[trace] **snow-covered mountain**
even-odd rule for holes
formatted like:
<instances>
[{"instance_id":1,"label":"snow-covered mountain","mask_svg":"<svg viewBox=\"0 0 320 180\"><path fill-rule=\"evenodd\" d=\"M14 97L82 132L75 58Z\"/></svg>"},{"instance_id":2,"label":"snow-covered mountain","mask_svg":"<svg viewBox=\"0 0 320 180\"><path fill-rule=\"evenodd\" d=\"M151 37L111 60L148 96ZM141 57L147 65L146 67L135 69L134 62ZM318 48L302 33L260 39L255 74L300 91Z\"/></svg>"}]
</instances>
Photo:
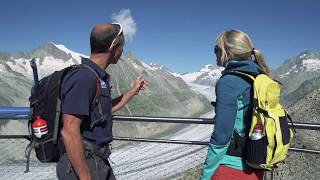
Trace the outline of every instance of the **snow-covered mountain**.
<instances>
[{"instance_id":1,"label":"snow-covered mountain","mask_svg":"<svg viewBox=\"0 0 320 180\"><path fill-rule=\"evenodd\" d=\"M320 76L320 52L314 52L306 51L301 53L296 57L291 58L286 60L280 67L272 72L273 77L283 83L283 95L287 95L295 90L303 83L307 80L310 80Z\"/></svg>"},{"instance_id":2,"label":"snow-covered mountain","mask_svg":"<svg viewBox=\"0 0 320 180\"><path fill-rule=\"evenodd\" d=\"M200 115L211 111L210 117L212 117L212 108L209 102L204 96L192 91L187 83L180 77L174 76L172 72L160 65L151 64L149 65L140 60L131 53L123 55L116 65L109 65L108 72L111 76L112 92L113 96L121 95L119 94L129 88L134 80L142 73L149 84L149 91L142 92L129 103L120 113L130 115L171 116L200 117ZM38 70L40 78L72 64L79 63L82 55L66 48L65 46L49 43L31 52L23 52L11 54L7 53L0 53L0 99L1 105L12 106L27 106L30 89L32 85L32 71L29 64L30 59L35 57L38 65ZM175 173L182 172L199 164L202 161L193 162L192 153L200 151L198 147L186 148L182 145L168 148L164 145L147 144L135 145L131 153L124 148L125 155L119 150L120 156L114 152L116 157L122 157L118 161L116 169L126 172L131 171L130 178L141 177L140 173L146 172L143 177L154 177L153 168L160 169L162 173L157 176L162 177L174 176ZM115 136L130 137L147 137L152 135L154 137L159 134L178 139L185 137L197 140L208 139L213 128L210 127L203 131L204 125L193 125L180 131L182 125L176 125L168 123L140 123L114 122L113 132ZM0 134L27 134L27 126L26 122L10 121L6 124L0 124ZM18 150L25 149L25 144L17 146L16 144L11 143L9 144L0 144L1 153L1 157L11 158L16 158ZM168 168L166 160L178 165L170 175L162 169ZM129 169L127 165L136 161L144 163L144 166L131 166ZM50 166L48 171L37 171L34 173L45 173L47 177L50 173L55 174ZM19 179L26 179L26 174L11 176L7 174L9 177ZM134 174L135 169L131 167L142 167L146 170L138 170L139 176ZM154 153L157 157L156 161L150 161L149 157ZM176 159L176 155L183 155L183 163ZM113 147L116 147L118 142L113 142ZM10 173L15 171L9 169ZM123 179L127 179L126 175Z\"/></svg>"},{"instance_id":3,"label":"snow-covered mountain","mask_svg":"<svg viewBox=\"0 0 320 180\"><path fill-rule=\"evenodd\" d=\"M218 67L214 65L210 64L206 65L198 71L196 72L180 74L172 72L170 72L171 74L184 80L194 92L204 95L209 101L215 101L215 97L214 88L217 81L219 79L224 68Z\"/></svg>"},{"instance_id":4,"label":"snow-covered mountain","mask_svg":"<svg viewBox=\"0 0 320 180\"><path fill-rule=\"evenodd\" d=\"M202 85L213 86L214 86L217 80L218 79L220 78L223 68L215 66L216 65L207 64L209 65L206 65L198 71L196 72L182 74L181 77L188 83L194 83Z\"/></svg>"},{"instance_id":5,"label":"snow-covered mountain","mask_svg":"<svg viewBox=\"0 0 320 180\"><path fill-rule=\"evenodd\" d=\"M79 63L79 59L78 54L69 50L62 45L56 45L52 43L48 43L30 52L19 52L11 54L9 53L0 53L0 83L1 87L0 94L0 105L24 106L28 105L28 98L30 94L30 90L32 83L33 78L32 71L29 63L31 59L35 57L37 60L36 62L38 66L39 70L39 76L40 78L48 75L56 70L59 70L63 68L72 64Z\"/></svg>"},{"instance_id":6,"label":"snow-covered mountain","mask_svg":"<svg viewBox=\"0 0 320 180\"><path fill-rule=\"evenodd\" d=\"M134 115L157 116L174 116L199 117L199 115L210 111L210 104L204 96L196 93L180 78L173 75L164 67L153 65L149 65L135 57L131 52L122 56L116 65L110 65L107 72L111 75L112 95L115 97L120 95L126 90L130 88L132 84L139 75L143 74L145 78L149 83L149 91L145 92L141 92L139 96L135 98L117 114ZM82 57L88 57L84 55L73 51L60 44L48 43L30 52L4 53L0 53L0 105L11 106L28 106L28 99L30 95L30 91L33 81L32 71L29 63L32 58L36 58L36 62L38 66L39 77L41 78L50 74L55 71L74 64L78 64ZM116 134L122 132L133 132L137 134L145 134L159 132L171 125L160 125L163 127L158 127L153 131L146 132L148 125L127 124L115 129ZM126 131L131 128L133 131Z\"/></svg>"},{"instance_id":7,"label":"snow-covered mountain","mask_svg":"<svg viewBox=\"0 0 320 180\"><path fill-rule=\"evenodd\" d=\"M113 94L117 95L124 90L130 87L131 83L138 75L143 74L150 84L150 92L142 93L129 104L121 113L136 115L160 115L195 116L203 110L205 111L211 108L207 100L199 94L204 94L210 101L209 97L214 96L213 86L198 80L210 78L214 83L220 77L222 69L208 65L197 72L182 75L173 72L160 65L152 64L148 65L129 53L122 56L117 65L112 65L107 69L112 78ZM74 52L61 45L49 43L31 52L21 52L12 54L6 53L0 53L0 105L26 105L32 83L32 75L29 60L33 57L37 57L37 62L39 66L39 72L42 77L54 71L75 63L79 63L81 54ZM114 166L119 179L141 178L141 171L146 179L151 179L155 176L161 178L170 177L201 164L201 160L193 157L206 153L206 149L195 147L179 145L168 146L163 144L139 143L120 149L115 149L114 154L116 163ZM288 109L295 121L319 123L320 102L319 95L320 89L319 58L320 53L304 52L297 57L286 61L281 67L273 72L274 76L283 82L287 94L291 101L292 106ZM319 158L310 154L295 154L290 152L286 165L275 174L284 180L293 177L300 179L316 179L320 174L314 170L319 168ZM114 135L127 136L148 136L170 129L166 124L156 125L149 123L115 123ZM167 133L169 138L201 141L207 141L211 134L212 129L203 125L193 125L171 134ZM296 136L296 147L314 149L319 149L319 132L298 132ZM18 145L12 143L0 145L2 159L17 158L17 151L25 148L24 144ZM26 179L27 174L19 175L12 169L23 172L24 167L19 160L14 163L19 162L19 166L5 165L5 172L4 177ZM11 134L19 134L15 131L26 128L26 124L16 124L18 121L10 121L5 128L0 129L0 133ZM50 166L44 170L35 171L37 173L54 174L54 168ZM293 85L291 93L287 93L286 89L290 90ZM154 169L161 173L153 174ZM19 132L24 134L27 132Z\"/></svg>"}]
</instances>

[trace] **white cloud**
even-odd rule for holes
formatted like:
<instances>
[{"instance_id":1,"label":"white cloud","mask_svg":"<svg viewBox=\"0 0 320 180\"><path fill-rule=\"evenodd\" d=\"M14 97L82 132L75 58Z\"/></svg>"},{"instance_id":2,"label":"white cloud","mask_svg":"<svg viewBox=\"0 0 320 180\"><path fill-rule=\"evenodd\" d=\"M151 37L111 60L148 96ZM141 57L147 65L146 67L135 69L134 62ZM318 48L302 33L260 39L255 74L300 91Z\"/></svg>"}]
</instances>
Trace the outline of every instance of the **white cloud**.
<instances>
[{"instance_id":1,"label":"white cloud","mask_svg":"<svg viewBox=\"0 0 320 180\"><path fill-rule=\"evenodd\" d=\"M112 16L112 20L115 22L122 24L123 28L123 31L125 35L126 40L131 41L132 41L137 31L137 26L135 22L135 21L131 15L131 13L130 9L122 9L118 12L120 13L113 13Z\"/></svg>"}]
</instances>

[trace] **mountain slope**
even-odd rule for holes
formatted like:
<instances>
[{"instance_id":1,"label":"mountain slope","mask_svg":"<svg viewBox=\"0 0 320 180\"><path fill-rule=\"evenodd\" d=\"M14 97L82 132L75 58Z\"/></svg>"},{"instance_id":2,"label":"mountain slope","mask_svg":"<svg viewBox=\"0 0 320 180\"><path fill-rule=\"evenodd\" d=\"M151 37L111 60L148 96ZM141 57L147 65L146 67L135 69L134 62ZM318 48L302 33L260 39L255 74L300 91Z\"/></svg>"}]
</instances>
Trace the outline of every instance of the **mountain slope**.
<instances>
[{"instance_id":1,"label":"mountain slope","mask_svg":"<svg viewBox=\"0 0 320 180\"><path fill-rule=\"evenodd\" d=\"M134 57L133 54L124 54L117 65L110 65L107 70L111 75L112 94L114 98L119 95L130 87L135 80L141 73L149 83L150 89L148 92L142 92L131 101L126 107L121 110L118 114L129 115L167 116L174 116L197 117L201 114L208 112L211 108L209 103L206 98L193 92L181 78L174 76L164 68L153 67L148 65ZM81 58L85 56L69 49L62 45L57 45L53 43L48 43L30 52L20 52L11 54L7 53L0 53L0 83L1 87L0 94L0 99L1 105L12 106L28 106L28 99L33 81L32 71L28 62L34 57L38 65L39 78L41 78L72 64L76 64L80 62ZM119 127L116 122L114 130L116 135L123 133L146 135L156 134L169 129L170 125L158 124L139 125L130 123L124 123Z\"/></svg>"},{"instance_id":2,"label":"mountain slope","mask_svg":"<svg viewBox=\"0 0 320 180\"><path fill-rule=\"evenodd\" d=\"M140 97L133 100L134 103L130 104L122 112L128 114L132 113L135 115L169 116L181 116L190 117L195 116L194 111L200 111L205 108L204 101L205 103L204 97L196 95L181 78L173 76L166 70L152 67L140 61L131 54L129 54L122 57L116 65L112 65L108 68L108 72L115 78L111 80L113 87L113 94L119 94L131 86L132 85L126 82L133 82L141 73L149 83L150 89ZM160 107L156 111L152 110L156 107Z\"/></svg>"},{"instance_id":3,"label":"mountain slope","mask_svg":"<svg viewBox=\"0 0 320 180\"><path fill-rule=\"evenodd\" d=\"M315 52L305 51L296 57L286 60L279 68L272 72L272 76L276 79L283 83L283 96L285 96L290 93L297 89L304 81L312 79L316 77L320 76L320 52Z\"/></svg>"},{"instance_id":4,"label":"mountain slope","mask_svg":"<svg viewBox=\"0 0 320 180\"><path fill-rule=\"evenodd\" d=\"M286 161L285 165L281 166L276 172L276 179L318 179L320 175L319 168L320 170L320 157L318 154L302 153L290 152ZM302 122L307 123L315 123L320 124L320 88L318 88L313 90L309 93L304 95L304 97L298 101L288 108L288 110L294 121ZM312 149L316 150L320 150L320 144L319 146L320 136L320 132L313 130L297 130L297 133L295 135L295 142L294 147Z\"/></svg>"},{"instance_id":5,"label":"mountain slope","mask_svg":"<svg viewBox=\"0 0 320 180\"><path fill-rule=\"evenodd\" d=\"M283 88L282 101L287 108L294 122L313 123L320 124L320 73L320 52L313 52L305 51L296 57L285 61L285 63L279 68L273 72L274 77L283 83ZM276 179L316 179L320 176L319 169L320 156L315 154L290 152L286 161L285 165L276 170ZM312 130L297 130L297 133L295 134L294 147L318 150L320 149L319 143L320 139L320 132Z\"/></svg>"},{"instance_id":6,"label":"mountain slope","mask_svg":"<svg viewBox=\"0 0 320 180\"><path fill-rule=\"evenodd\" d=\"M305 96L309 94L316 89L319 89L320 87L320 76L309 80L304 81L298 88L290 93L283 97L282 102L285 104L283 105L290 106L296 104L297 104L298 101L305 98Z\"/></svg>"}]
</instances>

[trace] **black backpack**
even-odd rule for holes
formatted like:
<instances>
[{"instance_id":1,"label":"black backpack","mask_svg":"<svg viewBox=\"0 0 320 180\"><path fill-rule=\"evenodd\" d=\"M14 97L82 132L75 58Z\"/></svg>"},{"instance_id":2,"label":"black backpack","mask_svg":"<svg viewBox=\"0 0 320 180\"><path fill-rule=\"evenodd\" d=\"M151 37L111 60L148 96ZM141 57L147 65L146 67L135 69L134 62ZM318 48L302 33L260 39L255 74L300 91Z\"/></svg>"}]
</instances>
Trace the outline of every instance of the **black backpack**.
<instances>
[{"instance_id":1,"label":"black backpack","mask_svg":"<svg viewBox=\"0 0 320 180\"><path fill-rule=\"evenodd\" d=\"M94 100L92 104L92 108L97 106L100 117L102 117L101 110L101 105L99 99L101 93L100 86L100 78L98 74L92 68L85 64L73 65L65 68L59 71L56 71L50 75L45 77L39 81L38 79L37 68L33 58L30 64L33 70L34 76L34 85L31 90L31 95L29 99L30 105L30 110L31 114L28 123L28 127L31 138L30 144L26 147L26 153L27 163L25 172L29 172L29 166L30 156L32 149L35 149L36 156L39 161L43 163L48 162L58 162L59 158L65 151L60 132L62 127L61 101L60 97L60 93L61 85L63 78L67 73L83 67L94 73L96 77L97 87L96 94ZM39 116L47 122L48 132L44 137L38 138L35 135L32 129L32 125L35 120Z\"/></svg>"}]
</instances>

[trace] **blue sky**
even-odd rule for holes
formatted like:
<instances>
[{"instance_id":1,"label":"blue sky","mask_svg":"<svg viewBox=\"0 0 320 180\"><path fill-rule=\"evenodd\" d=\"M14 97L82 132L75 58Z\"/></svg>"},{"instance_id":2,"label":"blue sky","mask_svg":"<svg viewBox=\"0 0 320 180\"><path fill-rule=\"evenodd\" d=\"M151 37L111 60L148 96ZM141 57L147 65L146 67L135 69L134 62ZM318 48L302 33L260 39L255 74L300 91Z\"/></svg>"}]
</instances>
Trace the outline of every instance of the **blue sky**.
<instances>
[{"instance_id":1,"label":"blue sky","mask_svg":"<svg viewBox=\"0 0 320 180\"><path fill-rule=\"evenodd\" d=\"M133 52L137 57L147 63L155 63L163 65L176 72L189 72L196 71L206 64L215 64L216 60L213 50L215 38L220 32L231 29L239 29L248 33L251 37L255 47L263 52L271 68L279 67L285 59L295 56L305 50L320 51L320 0L293 0L281 1L277 0L259 1L248 0L210 1L163 0L153 1L144 0L138 1L129 0L91 1L61 0L51 1L35 0L31 1L23 0L3 0L0 7L0 51L12 52L21 51L29 51L51 41L59 44L63 44L70 49L83 54L89 55L89 34L93 26L97 23L115 21L112 15L117 16L122 9L129 9L130 17L136 26L136 32L131 34L131 40L127 44L125 50Z\"/></svg>"}]
</instances>

